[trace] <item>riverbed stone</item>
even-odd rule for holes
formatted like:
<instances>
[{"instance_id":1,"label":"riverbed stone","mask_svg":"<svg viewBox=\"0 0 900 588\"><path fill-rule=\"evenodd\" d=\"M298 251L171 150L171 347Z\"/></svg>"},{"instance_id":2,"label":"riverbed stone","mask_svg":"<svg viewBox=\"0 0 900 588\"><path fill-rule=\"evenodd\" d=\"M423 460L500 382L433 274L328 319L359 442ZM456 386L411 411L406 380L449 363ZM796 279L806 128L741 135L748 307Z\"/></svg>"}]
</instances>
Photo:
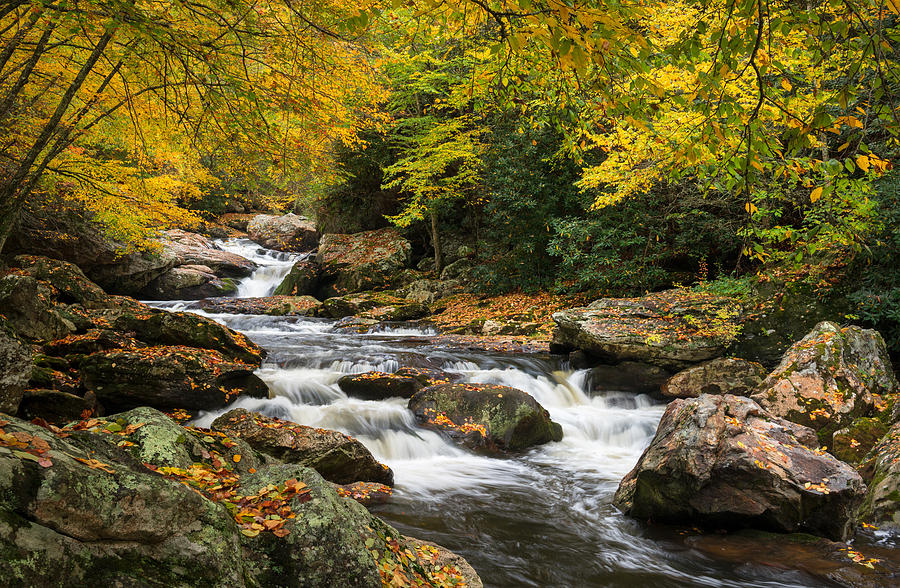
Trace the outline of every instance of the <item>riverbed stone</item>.
<instances>
[{"instance_id":1,"label":"riverbed stone","mask_svg":"<svg viewBox=\"0 0 900 588\"><path fill-rule=\"evenodd\" d=\"M815 434L811 429L771 415L751 399L730 395L704 395L691 399L676 399L669 404L660 422L657 433L633 470L623 478L613 502L628 515L643 520L700 525L716 528L758 528L789 532L803 531L843 541L852 534L855 513L865 494L865 484L854 469L818 448Z\"/></svg>"},{"instance_id":2,"label":"riverbed stone","mask_svg":"<svg viewBox=\"0 0 900 588\"><path fill-rule=\"evenodd\" d=\"M315 249L318 241L318 235L314 223L305 217L290 213L283 215L258 215L248 222L246 229L249 235L250 239L269 249L288 252L307 252Z\"/></svg>"},{"instance_id":3,"label":"riverbed stone","mask_svg":"<svg viewBox=\"0 0 900 588\"><path fill-rule=\"evenodd\" d=\"M473 448L490 451L519 451L532 446L563 439L561 425L552 421L548 412L530 395L523 391L511 387L485 384L453 383L432 386L415 393L407 404L420 425L443 432L453 439Z\"/></svg>"},{"instance_id":4,"label":"riverbed stone","mask_svg":"<svg viewBox=\"0 0 900 588\"><path fill-rule=\"evenodd\" d=\"M274 295L282 295L297 296L310 295L314 296L318 294L318 289L321 270L318 264L311 260L307 259L303 259L295 262L291 269L274 291Z\"/></svg>"},{"instance_id":5,"label":"riverbed stone","mask_svg":"<svg viewBox=\"0 0 900 588\"><path fill-rule=\"evenodd\" d=\"M580 349L604 363L617 363L625 361L636 361L676 370L721 356L739 331L740 304L732 299L677 289L652 294L639 298L606 298L595 301L586 307L565 310L552 314L556 325L553 335L552 348L559 351Z\"/></svg>"},{"instance_id":6,"label":"riverbed stone","mask_svg":"<svg viewBox=\"0 0 900 588\"><path fill-rule=\"evenodd\" d=\"M321 302L311 296L287 296L276 295L267 297L237 298L226 297L208 298L196 303L197 307L212 313L243 314L277 316L315 316L321 307Z\"/></svg>"},{"instance_id":7,"label":"riverbed stone","mask_svg":"<svg viewBox=\"0 0 900 588\"><path fill-rule=\"evenodd\" d=\"M237 254L220 249L210 240L205 236L178 229L173 229L164 232L160 240L165 247L176 255L175 266L204 266L210 269L210 273L218 277L239 278L249 276L257 267L256 263Z\"/></svg>"},{"instance_id":8,"label":"riverbed stone","mask_svg":"<svg viewBox=\"0 0 900 588\"><path fill-rule=\"evenodd\" d=\"M406 321L419 319L429 315L429 310L426 305L397 297L385 292L365 292L329 298L324 301L319 313L330 318L338 319L350 316L357 316L378 321Z\"/></svg>"},{"instance_id":9,"label":"riverbed stone","mask_svg":"<svg viewBox=\"0 0 900 588\"><path fill-rule=\"evenodd\" d=\"M153 300L194 300L231 294L237 292L237 282L231 278L219 278L209 266L199 265L183 265L171 269L150 282L141 293L142 298Z\"/></svg>"},{"instance_id":10,"label":"riverbed stone","mask_svg":"<svg viewBox=\"0 0 900 588\"><path fill-rule=\"evenodd\" d=\"M393 486L393 473L386 465L379 463L359 440L335 431L304 426L240 409L235 409L217 418L211 428L242 439L256 450L284 462L302 465L313 468L329 481L339 484L345 484L360 481L381 483Z\"/></svg>"},{"instance_id":11,"label":"riverbed stone","mask_svg":"<svg viewBox=\"0 0 900 588\"><path fill-rule=\"evenodd\" d=\"M768 373L761 364L734 358L719 358L698 365L679 372L667 380L660 390L664 396L676 398L686 398L697 397L701 394L731 394L741 396L748 396L755 392Z\"/></svg>"},{"instance_id":12,"label":"riverbed stone","mask_svg":"<svg viewBox=\"0 0 900 588\"><path fill-rule=\"evenodd\" d=\"M834 431L848 426L858 418L874 415L875 407L875 395L889 396L898 392L898 384L881 335L876 331L853 326L843 328L832 322L822 322L784 354L781 362L760 386L759 391L752 396L763 408L776 415L816 430L822 444L830 447Z\"/></svg>"},{"instance_id":13,"label":"riverbed stone","mask_svg":"<svg viewBox=\"0 0 900 588\"><path fill-rule=\"evenodd\" d=\"M217 351L183 346L155 346L137 349L116 349L94 353L82 359L79 365L85 388L93 392L104 407L109 411L126 410L140 406L150 406L160 409L210 410L224 407L241 395L263 398L268 396L268 387L253 372L256 366L232 360Z\"/></svg>"},{"instance_id":14,"label":"riverbed stone","mask_svg":"<svg viewBox=\"0 0 900 588\"><path fill-rule=\"evenodd\" d=\"M626 361L615 365L596 365L590 369L590 377L591 387L594 392L618 392L622 391L640 394L658 394L662 386L671 375L670 371L655 365L640 362Z\"/></svg>"}]
</instances>

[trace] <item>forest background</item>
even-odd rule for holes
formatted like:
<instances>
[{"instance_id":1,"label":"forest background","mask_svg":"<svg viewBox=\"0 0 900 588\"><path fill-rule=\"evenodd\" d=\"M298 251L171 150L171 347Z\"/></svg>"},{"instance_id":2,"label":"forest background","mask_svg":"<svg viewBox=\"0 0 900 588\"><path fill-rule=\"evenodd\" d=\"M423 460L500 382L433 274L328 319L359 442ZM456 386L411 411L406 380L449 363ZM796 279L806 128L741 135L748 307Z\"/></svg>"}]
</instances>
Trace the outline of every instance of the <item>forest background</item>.
<instances>
[{"instance_id":1,"label":"forest background","mask_svg":"<svg viewBox=\"0 0 900 588\"><path fill-rule=\"evenodd\" d=\"M99 227L125 251L154 247L154 232L170 226L190 227L222 212L230 199L313 215L322 232L354 232L395 224L441 269L447 251L464 249L474 262L478 286L486 292L545 290L621 296L685 285L740 296L775 281L840 310L846 319L878 327L895 354L900 350L900 189L892 164L898 152L898 6L887 0L768 1L526 0L298 1L286 0L11 0L0 5L0 250L19 224L38 224L64 238L81 223Z\"/></svg>"}]
</instances>

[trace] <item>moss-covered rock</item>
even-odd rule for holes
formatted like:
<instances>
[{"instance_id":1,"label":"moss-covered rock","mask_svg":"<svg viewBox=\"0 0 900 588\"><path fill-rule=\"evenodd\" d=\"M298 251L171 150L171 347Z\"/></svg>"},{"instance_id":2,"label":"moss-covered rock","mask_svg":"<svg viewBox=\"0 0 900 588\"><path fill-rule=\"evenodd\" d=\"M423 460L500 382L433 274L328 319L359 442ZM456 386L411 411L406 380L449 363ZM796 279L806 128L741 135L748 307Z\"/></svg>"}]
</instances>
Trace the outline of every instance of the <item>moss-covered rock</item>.
<instances>
[{"instance_id":1,"label":"moss-covered rock","mask_svg":"<svg viewBox=\"0 0 900 588\"><path fill-rule=\"evenodd\" d=\"M329 481L339 484L345 484L359 481L376 482L393 486L393 472L385 465L378 462L367 448L354 438L335 431L304 426L240 409L235 409L219 417L213 422L212 429L243 440L256 450L284 462L302 465L313 468Z\"/></svg>"},{"instance_id":2,"label":"moss-covered rock","mask_svg":"<svg viewBox=\"0 0 900 588\"><path fill-rule=\"evenodd\" d=\"M274 292L275 295L299 296L308 295L317 295L321 271L318 264L308 259L303 259L296 262Z\"/></svg>"},{"instance_id":3,"label":"moss-covered rock","mask_svg":"<svg viewBox=\"0 0 900 588\"><path fill-rule=\"evenodd\" d=\"M857 418L871 416L875 409L875 395L891 395L897 392L898 385L881 335L875 331L852 326L842 328L835 323L823 322L786 352L781 362L760 386L759 391L752 396L763 408L778 416L817 430L821 444L832 447L832 434L837 430L849 426Z\"/></svg>"},{"instance_id":4,"label":"moss-covered rock","mask_svg":"<svg viewBox=\"0 0 900 588\"><path fill-rule=\"evenodd\" d=\"M275 295L267 297L239 298L225 297L208 298L198 302L197 307L209 312L217 313L262 315L275 316L314 316L318 313L322 303L311 296L289 296Z\"/></svg>"},{"instance_id":5,"label":"moss-covered rock","mask_svg":"<svg viewBox=\"0 0 900 588\"><path fill-rule=\"evenodd\" d=\"M234 294L237 290L237 283L233 278L216 276L208 266L194 265L186 265L172 268L149 283L140 294L142 298L152 300L192 300Z\"/></svg>"},{"instance_id":6,"label":"moss-covered rock","mask_svg":"<svg viewBox=\"0 0 900 588\"><path fill-rule=\"evenodd\" d=\"M613 502L627 514L642 520L705 525L717 528L761 528L787 532L804 531L843 541L853 532L854 515L865 494L865 484L854 469L817 448L816 438L812 430L771 415L750 399L726 394L675 400L669 404L655 436L635 467L623 480Z\"/></svg>"},{"instance_id":7,"label":"moss-covered rock","mask_svg":"<svg viewBox=\"0 0 900 588\"><path fill-rule=\"evenodd\" d=\"M319 315L337 319L353 316L380 321L405 321L419 319L428 315L430 311L424 304L396 297L387 292L365 292L326 299L319 311Z\"/></svg>"},{"instance_id":8,"label":"moss-covered rock","mask_svg":"<svg viewBox=\"0 0 900 588\"><path fill-rule=\"evenodd\" d=\"M188 410L210 410L224 407L240 395L268 397L268 388L253 372L255 366L231 360L217 351L181 346L157 346L138 349L114 350L97 352L82 359L79 365L85 388L95 393L102 405L110 411L126 410L143 405L165 410L180 408Z\"/></svg>"},{"instance_id":9,"label":"moss-covered rock","mask_svg":"<svg viewBox=\"0 0 900 588\"><path fill-rule=\"evenodd\" d=\"M858 464L886 434L889 427L877 418L865 417L854 420L848 427L834 431L831 453L840 460L852 464Z\"/></svg>"},{"instance_id":10,"label":"moss-covered rock","mask_svg":"<svg viewBox=\"0 0 900 588\"><path fill-rule=\"evenodd\" d=\"M10 327L22 338L35 341L50 340L61 338L76 330L75 325L60 314L53 301L54 293L49 285L39 281L32 276L19 273L11 273L0 277L0 305Z\"/></svg>"},{"instance_id":11,"label":"moss-covered rock","mask_svg":"<svg viewBox=\"0 0 900 588\"><path fill-rule=\"evenodd\" d=\"M888 432L872 450L866 458L864 466L871 471L871 478L865 500L859 512L860 518L869 523L894 530L900 530L900 423L892 426Z\"/></svg>"},{"instance_id":12,"label":"moss-covered rock","mask_svg":"<svg viewBox=\"0 0 900 588\"><path fill-rule=\"evenodd\" d=\"M421 425L444 432L452 438L476 449L518 451L532 446L562 439L562 430L559 424L551 421L549 413L532 397L523 391L511 387L482 384L460 384L433 385L416 393L410 400L408 405Z\"/></svg>"},{"instance_id":13,"label":"moss-covered rock","mask_svg":"<svg viewBox=\"0 0 900 588\"><path fill-rule=\"evenodd\" d=\"M679 369L720 356L739 333L740 304L736 300L683 290L671 290L637 298L597 300L586 307L563 310L552 315L556 325L553 336L552 348L558 351L579 349L605 363L635 361L659 366L668 369Z\"/></svg>"},{"instance_id":14,"label":"moss-covered rock","mask_svg":"<svg viewBox=\"0 0 900 588\"><path fill-rule=\"evenodd\" d=\"M339 296L349 293L370 290L384 290L392 285L394 276L409 265L412 248L410 242L401 236L395 229L388 228L352 234L326 234L322 236L316 259L322 270L323 291L322 295Z\"/></svg>"}]
</instances>

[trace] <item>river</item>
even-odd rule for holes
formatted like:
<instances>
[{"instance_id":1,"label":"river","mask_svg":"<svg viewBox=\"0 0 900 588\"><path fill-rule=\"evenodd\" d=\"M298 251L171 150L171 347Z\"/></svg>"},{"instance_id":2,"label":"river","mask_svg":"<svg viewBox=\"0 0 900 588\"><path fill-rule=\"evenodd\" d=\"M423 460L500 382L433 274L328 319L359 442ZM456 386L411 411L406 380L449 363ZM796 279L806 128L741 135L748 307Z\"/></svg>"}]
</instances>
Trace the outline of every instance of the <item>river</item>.
<instances>
[{"instance_id":1,"label":"river","mask_svg":"<svg viewBox=\"0 0 900 588\"><path fill-rule=\"evenodd\" d=\"M374 511L404 533L437 542L466 557L489 587L688 586L778 587L831 585L801 571L713 558L689 547L679 530L649 526L622 516L610 502L621 478L635 464L652 437L665 407L646 396L623 393L593 394L588 370L570 370L563 360L549 355L486 353L433 343L431 331L406 328L385 329L367 334L352 334L333 329L334 321L311 318L211 314L191 309L191 302L152 303L167 309L199 312L244 333L270 353L258 374L270 387L271 399L240 399L233 405L306 425L334 429L356 437L396 473L393 500ZM437 368L460 374L465 381L506 385L529 392L563 426L564 440L506 457L485 457L463 449L436 433L417 427L405 400L365 401L346 396L335 383L342 375L373 370L391 372L405 366ZM266 250L247 240L228 240L219 246L258 262L260 268L240 284L239 297L270 295L298 256ZM207 427L221 412L202 413L194 424Z\"/></svg>"}]
</instances>

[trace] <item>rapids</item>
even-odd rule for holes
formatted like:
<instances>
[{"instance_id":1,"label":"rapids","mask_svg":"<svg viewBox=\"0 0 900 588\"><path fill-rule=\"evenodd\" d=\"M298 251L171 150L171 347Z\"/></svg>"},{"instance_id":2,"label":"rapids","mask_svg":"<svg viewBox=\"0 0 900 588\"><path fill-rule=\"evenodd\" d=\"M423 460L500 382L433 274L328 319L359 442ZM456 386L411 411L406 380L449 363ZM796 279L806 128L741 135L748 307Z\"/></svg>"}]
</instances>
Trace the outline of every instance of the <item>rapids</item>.
<instances>
[{"instance_id":1,"label":"rapids","mask_svg":"<svg viewBox=\"0 0 900 588\"><path fill-rule=\"evenodd\" d=\"M436 542L467 558L489 587L696 586L771 587L823 585L821 580L795 570L718 560L686 546L677 530L648 526L622 516L610 503L621 478L635 463L653 436L664 406L646 396L623 393L593 394L588 370L571 370L563 360L545 355L513 355L479 352L433 344L430 331L400 326L363 335L334 331L333 321L309 318L211 314L192 309L190 301L151 303L157 307L198 312L244 333L270 352L258 374L270 387L271 399L239 399L230 408L240 407L303 424L339 430L360 439L378 459L393 468L396 485L392 501L374 511L402 532ZM418 428L404 400L365 401L347 397L335 384L341 375L376 370L391 372L404 366L432 367L461 374L466 381L507 385L524 390L536 398L563 427L564 438L518 455L497 458L476 455L451 443L436 433ZM269 296L299 256L266 250L248 240L228 240L219 246L256 261L261 267L240 284L239 296ZM194 424L207 427L223 411L201 414Z\"/></svg>"}]
</instances>

